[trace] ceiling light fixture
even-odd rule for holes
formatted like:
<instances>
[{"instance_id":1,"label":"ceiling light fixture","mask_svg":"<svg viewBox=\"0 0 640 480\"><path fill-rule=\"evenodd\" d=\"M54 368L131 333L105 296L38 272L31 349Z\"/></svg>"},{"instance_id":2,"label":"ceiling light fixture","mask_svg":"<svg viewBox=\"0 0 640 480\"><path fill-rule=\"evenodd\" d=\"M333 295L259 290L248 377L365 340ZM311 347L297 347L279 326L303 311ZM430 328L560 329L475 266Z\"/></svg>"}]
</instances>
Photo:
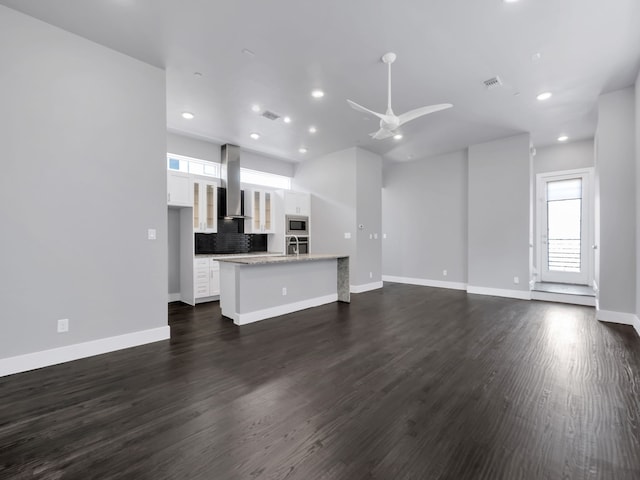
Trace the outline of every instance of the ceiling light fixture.
<instances>
[{"instance_id":1,"label":"ceiling light fixture","mask_svg":"<svg viewBox=\"0 0 640 480\"><path fill-rule=\"evenodd\" d=\"M403 137L403 135L399 133L393 136L394 140L401 140Z\"/></svg>"},{"instance_id":2,"label":"ceiling light fixture","mask_svg":"<svg viewBox=\"0 0 640 480\"><path fill-rule=\"evenodd\" d=\"M562 135L557 138L557 140L560 142L565 142L570 138L566 135Z\"/></svg>"},{"instance_id":3,"label":"ceiling light fixture","mask_svg":"<svg viewBox=\"0 0 640 480\"><path fill-rule=\"evenodd\" d=\"M311 93L312 97L318 99L323 97L324 96L324 92L322 90L318 89L314 89Z\"/></svg>"},{"instance_id":4,"label":"ceiling light fixture","mask_svg":"<svg viewBox=\"0 0 640 480\"><path fill-rule=\"evenodd\" d=\"M545 92L538 94L536 98L538 99L536 100L542 101L549 100L547 99L551 98L552 94L551 92Z\"/></svg>"},{"instance_id":5,"label":"ceiling light fixture","mask_svg":"<svg viewBox=\"0 0 640 480\"><path fill-rule=\"evenodd\" d=\"M300 147L302 148L299 148L299 153L303 154L307 153L308 150L304 147Z\"/></svg>"},{"instance_id":6,"label":"ceiling light fixture","mask_svg":"<svg viewBox=\"0 0 640 480\"><path fill-rule=\"evenodd\" d=\"M287 124L291 123L291 118L289 116L285 116L283 119L284 123L288 123Z\"/></svg>"},{"instance_id":7,"label":"ceiling light fixture","mask_svg":"<svg viewBox=\"0 0 640 480\"><path fill-rule=\"evenodd\" d=\"M317 132L317 130L315 126L310 126L312 127L309 127L308 131L313 134Z\"/></svg>"},{"instance_id":8,"label":"ceiling light fixture","mask_svg":"<svg viewBox=\"0 0 640 480\"><path fill-rule=\"evenodd\" d=\"M257 113L261 111L261 109L260 105L256 104L253 104L251 108L253 112L255 112Z\"/></svg>"},{"instance_id":9,"label":"ceiling light fixture","mask_svg":"<svg viewBox=\"0 0 640 480\"><path fill-rule=\"evenodd\" d=\"M258 140L260 138L260 134L259 134L255 132L254 132L250 134L250 137L254 140Z\"/></svg>"},{"instance_id":10,"label":"ceiling light fixture","mask_svg":"<svg viewBox=\"0 0 640 480\"><path fill-rule=\"evenodd\" d=\"M516 3L520 0L503 0L504 3Z\"/></svg>"},{"instance_id":11,"label":"ceiling light fixture","mask_svg":"<svg viewBox=\"0 0 640 480\"><path fill-rule=\"evenodd\" d=\"M183 112L182 115L183 118L190 120L194 118L195 117L193 113L189 112Z\"/></svg>"}]
</instances>

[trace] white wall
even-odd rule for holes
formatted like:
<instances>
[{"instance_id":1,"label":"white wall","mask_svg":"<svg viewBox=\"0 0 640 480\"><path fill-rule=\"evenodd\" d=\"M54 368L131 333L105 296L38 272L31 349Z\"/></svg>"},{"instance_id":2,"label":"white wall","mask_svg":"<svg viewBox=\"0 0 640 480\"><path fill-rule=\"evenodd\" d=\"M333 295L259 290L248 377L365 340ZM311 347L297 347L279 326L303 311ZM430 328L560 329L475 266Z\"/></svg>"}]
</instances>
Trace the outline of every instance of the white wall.
<instances>
[{"instance_id":1,"label":"white wall","mask_svg":"<svg viewBox=\"0 0 640 480\"><path fill-rule=\"evenodd\" d=\"M593 139L588 139L538 148L533 159L534 174L593 167L594 165L594 144Z\"/></svg>"},{"instance_id":2,"label":"white wall","mask_svg":"<svg viewBox=\"0 0 640 480\"><path fill-rule=\"evenodd\" d=\"M0 339L0 357L5 358L136 332L160 329L167 332L167 253L165 76L161 70L4 7L0 6L0 102L0 141L4 158L0 180L1 221L3 230L0 253L3 330ZM70 318L70 332L56 334L57 319ZM157 241L146 240L148 228L157 229Z\"/></svg>"},{"instance_id":3,"label":"white wall","mask_svg":"<svg viewBox=\"0 0 640 480\"><path fill-rule=\"evenodd\" d=\"M382 228L381 224L382 218L381 196L382 182L382 160L380 156L357 147L356 152L356 222L358 226L356 237L357 260L354 276L350 281L354 285L364 285L381 281L382 275ZM362 229L358 228L362 225Z\"/></svg>"},{"instance_id":4,"label":"white wall","mask_svg":"<svg viewBox=\"0 0 640 480\"><path fill-rule=\"evenodd\" d=\"M523 134L469 147L468 176L468 278L469 290L490 289L517 291L529 291L530 261L529 239L530 235L530 138L528 134ZM514 277L519 277L519 284L514 284Z\"/></svg>"},{"instance_id":5,"label":"white wall","mask_svg":"<svg viewBox=\"0 0 640 480\"><path fill-rule=\"evenodd\" d=\"M636 161L635 165L636 169L636 221L636 316L640 318L640 186L640 99L640 72L635 83L635 147ZM637 317L636 322L636 329L640 335L640 321Z\"/></svg>"},{"instance_id":6,"label":"white wall","mask_svg":"<svg viewBox=\"0 0 640 480\"><path fill-rule=\"evenodd\" d=\"M596 137L596 170L599 180L600 232L599 249L600 264L599 273L599 310L598 317L607 321L611 316L607 312L636 313L636 181L635 166L636 162L635 141L635 107L634 88L629 88L602 95L598 100L598 123Z\"/></svg>"},{"instance_id":7,"label":"white wall","mask_svg":"<svg viewBox=\"0 0 640 480\"><path fill-rule=\"evenodd\" d=\"M168 240L168 291L169 295L176 295L180 294L180 210L171 207L168 211L168 222L167 226Z\"/></svg>"},{"instance_id":8,"label":"white wall","mask_svg":"<svg viewBox=\"0 0 640 480\"><path fill-rule=\"evenodd\" d=\"M310 240L312 253L330 253L350 255L351 259L349 272L354 273L356 246L356 178L355 147L346 150L340 151L315 159L310 159L298 165L293 181L292 189L312 193L311 208ZM344 239L344 232L351 232L351 239Z\"/></svg>"},{"instance_id":9,"label":"white wall","mask_svg":"<svg viewBox=\"0 0 640 480\"><path fill-rule=\"evenodd\" d=\"M381 232L381 211L382 161L379 156L358 148L351 148L318 158L307 160L298 165L293 182L293 189L312 193L310 243L312 252L350 255L350 282L355 292L373 283L381 283L381 235L377 240L369 238L369 234ZM364 224L364 230L358 230L358 224ZM345 239L344 233L350 233L351 239Z\"/></svg>"},{"instance_id":10,"label":"white wall","mask_svg":"<svg viewBox=\"0 0 640 480\"><path fill-rule=\"evenodd\" d=\"M435 282L445 281L467 284L467 182L468 170L466 149L455 152L412 162L388 164L385 168L382 196L383 231L388 236L383 241L383 274L387 276ZM447 276L443 276L443 270L447 270Z\"/></svg>"}]
</instances>

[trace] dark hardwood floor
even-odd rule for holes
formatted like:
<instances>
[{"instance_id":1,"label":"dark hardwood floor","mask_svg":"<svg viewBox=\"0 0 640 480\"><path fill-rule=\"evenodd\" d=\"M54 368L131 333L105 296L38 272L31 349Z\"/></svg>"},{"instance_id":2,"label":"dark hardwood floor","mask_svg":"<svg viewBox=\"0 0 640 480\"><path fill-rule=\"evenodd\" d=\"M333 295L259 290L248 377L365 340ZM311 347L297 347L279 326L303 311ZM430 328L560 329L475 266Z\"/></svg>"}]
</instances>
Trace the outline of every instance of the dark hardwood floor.
<instances>
[{"instance_id":1,"label":"dark hardwood floor","mask_svg":"<svg viewBox=\"0 0 640 480\"><path fill-rule=\"evenodd\" d=\"M598 323L589 307L471 295L458 291L386 283L382 290L352 296L351 305L337 303L241 327L221 317L218 302L196 306L170 304L171 340L0 379L0 479L243 479L392 479L613 479L640 479L640 340L630 327Z\"/></svg>"}]
</instances>

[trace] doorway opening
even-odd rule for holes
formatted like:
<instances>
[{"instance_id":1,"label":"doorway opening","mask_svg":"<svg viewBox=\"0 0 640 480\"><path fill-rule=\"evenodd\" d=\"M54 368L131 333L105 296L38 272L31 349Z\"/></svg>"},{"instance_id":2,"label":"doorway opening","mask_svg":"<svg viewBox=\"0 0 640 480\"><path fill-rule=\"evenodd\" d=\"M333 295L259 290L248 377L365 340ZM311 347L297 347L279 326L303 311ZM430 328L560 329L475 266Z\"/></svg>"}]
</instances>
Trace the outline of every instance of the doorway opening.
<instances>
[{"instance_id":1,"label":"doorway opening","mask_svg":"<svg viewBox=\"0 0 640 480\"><path fill-rule=\"evenodd\" d=\"M537 228L537 278L533 289L537 291L554 291L571 295L593 295L593 291L590 287L593 283L593 251L591 247L593 240L593 193L592 188L593 168L577 170L537 174L536 196Z\"/></svg>"}]
</instances>

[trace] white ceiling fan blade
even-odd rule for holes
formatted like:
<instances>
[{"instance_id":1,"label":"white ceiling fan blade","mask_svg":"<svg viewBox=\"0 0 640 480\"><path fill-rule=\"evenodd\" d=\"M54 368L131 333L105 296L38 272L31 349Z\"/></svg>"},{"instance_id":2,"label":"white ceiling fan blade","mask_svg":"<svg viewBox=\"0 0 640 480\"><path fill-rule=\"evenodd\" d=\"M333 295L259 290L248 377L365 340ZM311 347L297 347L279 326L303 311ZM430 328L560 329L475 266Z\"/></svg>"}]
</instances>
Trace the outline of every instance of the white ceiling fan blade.
<instances>
[{"instance_id":1,"label":"white ceiling fan blade","mask_svg":"<svg viewBox=\"0 0 640 480\"><path fill-rule=\"evenodd\" d=\"M376 132L369 134L373 139L385 139L390 137L394 135L395 133L390 131L383 128L381 128Z\"/></svg>"},{"instance_id":2,"label":"white ceiling fan blade","mask_svg":"<svg viewBox=\"0 0 640 480\"><path fill-rule=\"evenodd\" d=\"M398 116L400 125L422 116L439 111L447 109L454 106L451 104L439 104L435 105L427 106L411 110Z\"/></svg>"},{"instance_id":3,"label":"white ceiling fan blade","mask_svg":"<svg viewBox=\"0 0 640 480\"><path fill-rule=\"evenodd\" d=\"M352 108L358 111L365 113L371 114L383 120L385 120L387 116L384 114L378 113L368 109L352 101L347 99L347 101Z\"/></svg>"}]
</instances>

